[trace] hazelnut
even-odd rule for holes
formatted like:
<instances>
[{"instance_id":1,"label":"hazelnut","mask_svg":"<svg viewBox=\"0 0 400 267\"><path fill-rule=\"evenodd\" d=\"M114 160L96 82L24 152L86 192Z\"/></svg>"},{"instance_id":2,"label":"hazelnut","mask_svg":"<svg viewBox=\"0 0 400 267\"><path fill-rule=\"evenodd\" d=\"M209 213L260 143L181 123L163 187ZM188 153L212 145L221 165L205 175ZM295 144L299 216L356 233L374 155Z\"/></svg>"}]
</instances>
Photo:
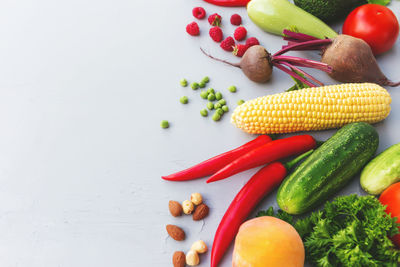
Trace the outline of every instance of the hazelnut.
<instances>
[{"instance_id":1,"label":"hazelnut","mask_svg":"<svg viewBox=\"0 0 400 267\"><path fill-rule=\"evenodd\" d=\"M186 214L191 214L193 212L194 208L194 206L192 202L188 200L186 200L182 202L183 213L184 212Z\"/></svg>"},{"instance_id":2,"label":"hazelnut","mask_svg":"<svg viewBox=\"0 0 400 267\"><path fill-rule=\"evenodd\" d=\"M191 196L191 201L194 205L198 205L202 203L203 199L202 201L202 195L199 193L192 193Z\"/></svg>"},{"instance_id":3,"label":"hazelnut","mask_svg":"<svg viewBox=\"0 0 400 267\"><path fill-rule=\"evenodd\" d=\"M199 264L200 262L199 256L197 252L192 250L190 250L186 255L186 264L190 266L195 266Z\"/></svg>"},{"instance_id":4,"label":"hazelnut","mask_svg":"<svg viewBox=\"0 0 400 267\"><path fill-rule=\"evenodd\" d=\"M200 240L199 240L195 242L194 242L191 247L191 250L195 251L200 254L207 252L208 249L207 246L204 241Z\"/></svg>"}]
</instances>

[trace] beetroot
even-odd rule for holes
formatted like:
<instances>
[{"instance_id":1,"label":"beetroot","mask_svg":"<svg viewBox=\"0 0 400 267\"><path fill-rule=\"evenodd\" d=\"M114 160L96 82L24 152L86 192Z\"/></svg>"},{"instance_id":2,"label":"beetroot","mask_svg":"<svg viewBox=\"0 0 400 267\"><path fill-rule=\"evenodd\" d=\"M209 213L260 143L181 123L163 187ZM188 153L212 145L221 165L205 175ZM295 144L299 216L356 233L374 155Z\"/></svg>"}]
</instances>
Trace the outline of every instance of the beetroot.
<instances>
[{"instance_id":1,"label":"beetroot","mask_svg":"<svg viewBox=\"0 0 400 267\"><path fill-rule=\"evenodd\" d=\"M286 36L284 39L289 41L288 45L283 47L281 51L286 52L294 50L320 50L322 53L322 62L329 65L333 70L328 74L334 79L341 82L350 83L372 82L384 86L399 86L400 82L395 83L389 80L381 71L369 45L361 39L346 35L339 35L332 40L328 39L321 40L304 34L291 32L285 29L284 33Z\"/></svg>"},{"instance_id":2,"label":"beetroot","mask_svg":"<svg viewBox=\"0 0 400 267\"><path fill-rule=\"evenodd\" d=\"M279 51L277 56L272 56L262 45L254 45L247 49L239 63L233 63L211 56L202 49L201 50L204 54L213 59L230 65L242 69L243 73L252 81L260 83L264 83L268 81L272 74L272 70L274 66L279 69L287 73L291 76L301 81L311 87L324 84L302 70L298 66L318 69L329 73L332 69L327 64L302 58L282 55L284 52Z\"/></svg>"}]
</instances>

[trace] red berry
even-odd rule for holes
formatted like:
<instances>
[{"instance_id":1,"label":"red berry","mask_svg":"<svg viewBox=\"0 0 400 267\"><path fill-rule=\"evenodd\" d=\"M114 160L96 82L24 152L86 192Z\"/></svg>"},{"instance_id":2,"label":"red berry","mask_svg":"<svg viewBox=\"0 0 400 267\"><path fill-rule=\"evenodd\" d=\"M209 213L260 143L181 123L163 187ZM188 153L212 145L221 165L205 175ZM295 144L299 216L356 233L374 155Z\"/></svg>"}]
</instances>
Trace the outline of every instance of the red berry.
<instances>
[{"instance_id":1,"label":"red berry","mask_svg":"<svg viewBox=\"0 0 400 267\"><path fill-rule=\"evenodd\" d=\"M223 50L231 52L232 50L233 52L233 47L235 46L235 42L233 38L229 36L230 37L228 37L221 42L220 46Z\"/></svg>"},{"instance_id":2,"label":"red berry","mask_svg":"<svg viewBox=\"0 0 400 267\"><path fill-rule=\"evenodd\" d=\"M213 14L208 17L208 21L210 25L215 26L220 26L222 18L219 14L215 13Z\"/></svg>"},{"instance_id":3,"label":"red berry","mask_svg":"<svg viewBox=\"0 0 400 267\"><path fill-rule=\"evenodd\" d=\"M222 28L220 28L216 26L212 27L209 31L209 34L212 39L216 42L221 42L221 41L223 37L223 33L221 29Z\"/></svg>"},{"instance_id":4,"label":"red berry","mask_svg":"<svg viewBox=\"0 0 400 267\"><path fill-rule=\"evenodd\" d=\"M245 38L247 34L247 30L242 26L241 26L237 28L236 29L234 33L234 38L238 41L243 40Z\"/></svg>"},{"instance_id":5,"label":"red berry","mask_svg":"<svg viewBox=\"0 0 400 267\"><path fill-rule=\"evenodd\" d=\"M232 53L234 54L232 55L235 55L239 57L242 57L247 50L248 48L249 47L245 44L237 44L234 48Z\"/></svg>"},{"instance_id":6,"label":"red berry","mask_svg":"<svg viewBox=\"0 0 400 267\"><path fill-rule=\"evenodd\" d=\"M199 35L199 31L200 32L198 24L195 22L193 22L189 24L186 27L186 32L191 35L194 36Z\"/></svg>"},{"instance_id":7,"label":"red berry","mask_svg":"<svg viewBox=\"0 0 400 267\"><path fill-rule=\"evenodd\" d=\"M200 19L201 19L205 17L206 13L205 9L201 7L195 7L194 9L193 7L192 13L195 18Z\"/></svg>"},{"instance_id":8,"label":"red berry","mask_svg":"<svg viewBox=\"0 0 400 267\"><path fill-rule=\"evenodd\" d=\"M246 40L246 45L249 47L256 45L259 45L260 44L258 40L254 37L251 37Z\"/></svg>"},{"instance_id":9,"label":"red berry","mask_svg":"<svg viewBox=\"0 0 400 267\"><path fill-rule=\"evenodd\" d=\"M233 14L230 19L231 24L234 25L238 26L242 23L242 19L240 15L238 14Z\"/></svg>"}]
</instances>

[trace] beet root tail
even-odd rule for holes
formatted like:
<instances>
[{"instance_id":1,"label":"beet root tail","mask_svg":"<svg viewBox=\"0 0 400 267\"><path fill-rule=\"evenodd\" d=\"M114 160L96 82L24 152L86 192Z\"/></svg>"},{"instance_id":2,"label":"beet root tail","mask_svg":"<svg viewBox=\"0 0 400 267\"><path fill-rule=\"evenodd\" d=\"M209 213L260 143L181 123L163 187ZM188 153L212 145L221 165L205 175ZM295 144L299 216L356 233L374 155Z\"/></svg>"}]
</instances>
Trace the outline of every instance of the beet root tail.
<instances>
[{"instance_id":1,"label":"beet root tail","mask_svg":"<svg viewBox=\"0 0 400 267\"><path fill-rule=\"evenodd\" d=\"M218 58L215 57L211 55L206 52L200 47L200 49L204 55L205 54L208 57L212 59L229 65L234 67L241 68L240 63L234 63Z\"/></svg>"},{"instance_id":2,"label":"beet root tail","mask_svg":"<svg viewBox=\"0 0 400 267\"><path fill-rule=\"evenodd\" d=\"M387 86L394 87L400 86L400 82L393 82L388 79L385 79L379 82L379 84L383 86Z\"/></svg>"}]
</instances>

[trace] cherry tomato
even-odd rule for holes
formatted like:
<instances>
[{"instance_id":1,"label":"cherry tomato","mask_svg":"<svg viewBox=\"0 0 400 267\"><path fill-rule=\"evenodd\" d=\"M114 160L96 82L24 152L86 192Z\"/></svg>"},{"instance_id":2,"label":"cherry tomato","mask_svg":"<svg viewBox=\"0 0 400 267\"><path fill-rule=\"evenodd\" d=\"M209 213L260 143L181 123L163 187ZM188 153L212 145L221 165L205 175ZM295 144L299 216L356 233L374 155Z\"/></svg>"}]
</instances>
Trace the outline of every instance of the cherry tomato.
<instances>
[{"instance_id":1,"label":"cherry tomato","mask_svg":"<svg viewBox=\"0 0 400 267\"><path fill-rule=\"evenodd\" d=\"M381 195L379 199L382 204L387 206L385 211L393 217L397 217L397 223L400 223L400 182L398 182L388 187ZM397 234L391 238L398 248L400 248L400 234Z\"/></svg>"},{"instance_id":2,"label":"cherry tomato","mask_svg":"<svg viewBox=\"0 0 400 267\"><path fill-rule=\"evenodd\" d=\"M397 38L399 33L399 23L394 13L388 8L384 6L376 4L366 4L355 9L349 14L344 23L342 31L345 34L362 39L368 43L372 49L373 53L377 55L390 50Z\"/></svg>"}]
</instances>

